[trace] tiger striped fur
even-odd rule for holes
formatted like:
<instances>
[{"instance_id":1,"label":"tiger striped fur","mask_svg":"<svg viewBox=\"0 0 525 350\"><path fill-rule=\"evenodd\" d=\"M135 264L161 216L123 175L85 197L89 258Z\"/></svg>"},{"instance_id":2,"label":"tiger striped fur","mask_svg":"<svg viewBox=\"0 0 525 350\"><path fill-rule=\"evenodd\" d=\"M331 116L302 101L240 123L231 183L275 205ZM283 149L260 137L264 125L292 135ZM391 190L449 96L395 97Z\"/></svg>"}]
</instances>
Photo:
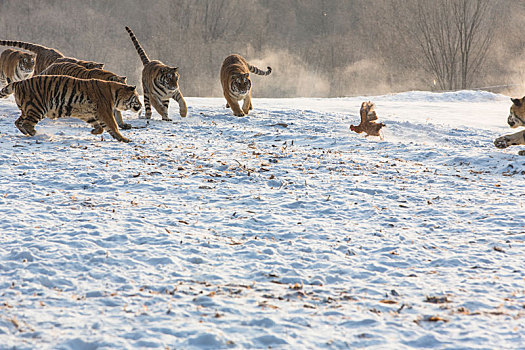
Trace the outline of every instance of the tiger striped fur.
<instances>
[{"instance_id":1,"label":"tiger striped fur","mask_svg":"<svg viewBox=\"0 0 525 350\"><path fill-rule=\"evenodd\" d=\"M0 85L4 86L12 82L27 79L33 74L35 63L34 54L12 49L5 49L0 55Z\"/></svg>"},{"instance_id":2,"label":"tiger striped fur","mask_svg":"<svg viewBox=\"0 0 525 350\"><path fill-rule=\"evenodd\" d=\"M97 68L92 69L88 69L75 63L67 62L65 63L54 63L44 70L40 75L64 75L82 79L98 79L106 81L112 81L127 84L126 77L117 75L109 71ZM123 122L121 111L114 110L114 116L119 127L123 129L130 129L131 125Z\"/></svg>"},{"instance_id":3,"label":"tiger striped fur","mask_svg":"<svg viewBox=\"0 0 525 350\"><path fill-rule=\"evenodd\" d=\"M35 53L36 57L34 75L38 75L50 65L56 62L73 62L83 66L89 69L94 68L103 68L104 64L96 62L85 61L70 57L66 57L60 52L58 50L35 44L19 41L0 40L0 45L17 47Z\"/></svg>"},{"instance_id":4,"label":"tiger striped fur","mask_svg":"<svg viewBox=\"0 0 525 350\"><path fill-rule=\"evenodd\" d=\"M109 82L96 79L81 79L65 76L36 76L25 80L11 83L0 91L0 99L14 93L17 105L21 111L21 116L14 122L18 129L25 135L32 136L36 134L35 125L46 116L52 119L63 117L75 117L85 121L93 126L92 134L101 134L105 129L113 138L123 142L130 142L119 131L113 113L113 109L140 111L141 104L135 87L115 82Z\"/></svg>"},{"instance_id":5,"label":"tiger striped fur","mask_svg":"<svg viewBox=\"0 0 525 350\"><path fill-rule=\"evenodd\" d=\"M226 108L231 108L235 116L243 116L248 114L253 108L251 100L251 90L252 84L249 75L250 72L258 75L269 75L272 71L271 67L267 67L267 71L263 71L256 67L251 65L241 56L236 54L232 54L225 59L222 65L220 73L221 84L223 89L223 94L227 102ZM238 102L244 99L242 109L240 107Z\"/></svg>"},{"instance_id":6,"label":"tiger striped fur","mask_svg":"<svg viewBox=\"0 0 525 350\"><path fill-rule=\"evenodd\" d=\"M179 105L180 117L187 117L187 106L178 84L179 77L178 68L170 67L157 60L150 60L131 29L129 27L125 27L129 34L143 64L142 79L142 83L144 95L145 118L150 119L152 115L151 104L162 117L163 120L168 121L172 120L168 116L168 111L170 98L173 98Z\"/></svg>"}]
</instances>

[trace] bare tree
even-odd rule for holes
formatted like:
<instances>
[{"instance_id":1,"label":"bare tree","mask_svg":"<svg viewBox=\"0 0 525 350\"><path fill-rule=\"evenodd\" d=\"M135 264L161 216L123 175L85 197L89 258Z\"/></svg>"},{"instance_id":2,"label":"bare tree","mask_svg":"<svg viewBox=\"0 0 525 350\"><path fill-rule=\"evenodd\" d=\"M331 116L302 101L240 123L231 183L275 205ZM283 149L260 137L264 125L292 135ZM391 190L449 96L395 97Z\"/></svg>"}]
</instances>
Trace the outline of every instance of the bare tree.
<instances>
[{"instance_id":1,"label":"bare tree","mask_svg":"<svg viewBox=\"0 0 525 350\"><path fill-rule=\"evenodd\" d=\"M477 74L481 72L493 37L493 20L490 16L490 12L496 2L488 0L459 0L423 1L406 1L404 10L408 15L403 18L409 20L402 31L406 38L408 43L415 43L419 49L419 60L428 72L433 75L435 82L441 90L465 89L471 87Z\"/></svg>"},{"instance_id":2,"label":"bare tree","mask_svg":"<svg viewBox=\"0 0 525 350\"><path fill-rule=\"evenodd\" d=\"M488 50L493 39L494 27L494 21L491 17L491 13L494 3L486 0L462 0L451 3L453 7L454 21L458 37L458 43L460 55L460 88L463 89L470 87L473 81L473 77L480 72L486 59Z\"/></svg>"}]
</instances>

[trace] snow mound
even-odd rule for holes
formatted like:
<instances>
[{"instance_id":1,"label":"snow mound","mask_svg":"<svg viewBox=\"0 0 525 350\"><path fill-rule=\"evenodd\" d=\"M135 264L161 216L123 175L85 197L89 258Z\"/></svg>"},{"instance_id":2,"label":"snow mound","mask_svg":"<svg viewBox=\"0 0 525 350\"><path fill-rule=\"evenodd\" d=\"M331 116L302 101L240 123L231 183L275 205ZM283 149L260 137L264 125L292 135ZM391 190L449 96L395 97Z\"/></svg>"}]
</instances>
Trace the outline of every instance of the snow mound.
<instances>
[{"instance_id":1,"label":"snow mound","mask_svg":"<svg viewBox=\"0 0 525 350\"><path fill-rule=\"evenodd\" d=\"M415 101L424 102L474 102L497 101L509 100L507 96L490 92L479 90L463 90L459 91L436 93L438 92L419 91L412 91L388 95L377 96L373 98L376 100L384 101L407 102L411 102Z\"/></svg>"}]
</instances>

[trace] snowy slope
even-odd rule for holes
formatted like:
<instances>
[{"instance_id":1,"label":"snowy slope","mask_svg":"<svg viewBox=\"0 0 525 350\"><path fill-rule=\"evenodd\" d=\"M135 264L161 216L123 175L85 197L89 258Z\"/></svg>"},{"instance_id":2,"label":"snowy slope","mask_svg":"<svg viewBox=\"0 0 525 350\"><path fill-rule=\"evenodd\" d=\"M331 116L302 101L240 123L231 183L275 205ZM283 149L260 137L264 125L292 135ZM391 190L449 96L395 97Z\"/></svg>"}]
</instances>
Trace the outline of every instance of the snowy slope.
<instances>
[{"instance_id":1,"label":"snowy slope","mask_svg":"<svg viewBox=\"0 0 525 350\"><path fill-rule=\"evenodd\" d=\"M37 126L38 134L28 139L13 126L19 113L12 99L0 101L0 349L80 349L167 348L171 349L272 348L294 349L403 348L521 348L525 342L524 242L525 238L525 157L516 156L520 146L499 151L493 145L494 138L514 131L505 124L510 103L507 97L483 92L465 92L440 94L417 92L375 97L327 99L254 99L254 113L239 119L224 108L224 99L187 98L191 117L182 120L173 101L169 112L175 122L149 121L126 115L135 129L121 131L134 142L126 144L116 142L107 134L91 136L89 125L74 119L45 120ZM360 103L372 99L380 120L385 123L384 140L350 133L349 124L357 124Z\"/></svg>"}]
</instances>

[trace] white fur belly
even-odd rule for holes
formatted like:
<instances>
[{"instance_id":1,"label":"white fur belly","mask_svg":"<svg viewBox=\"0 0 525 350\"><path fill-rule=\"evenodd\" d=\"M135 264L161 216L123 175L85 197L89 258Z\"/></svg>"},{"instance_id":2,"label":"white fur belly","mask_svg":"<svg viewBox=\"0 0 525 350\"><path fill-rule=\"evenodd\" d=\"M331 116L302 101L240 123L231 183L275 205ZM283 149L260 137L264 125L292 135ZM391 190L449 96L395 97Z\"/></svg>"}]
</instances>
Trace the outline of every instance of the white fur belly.
<instances>
[{"instance_id":1,"label":"white fur belly","mask_svg":"<svg viewBox=\"0 0 525 350\"><path fill-rule=\"evenodd\" d=\"M231 92L231 96L234 97L232 98L238 101L243 100L248 96L248 93L243 93L245 94Z\"/></svg>"}]
</instances>

